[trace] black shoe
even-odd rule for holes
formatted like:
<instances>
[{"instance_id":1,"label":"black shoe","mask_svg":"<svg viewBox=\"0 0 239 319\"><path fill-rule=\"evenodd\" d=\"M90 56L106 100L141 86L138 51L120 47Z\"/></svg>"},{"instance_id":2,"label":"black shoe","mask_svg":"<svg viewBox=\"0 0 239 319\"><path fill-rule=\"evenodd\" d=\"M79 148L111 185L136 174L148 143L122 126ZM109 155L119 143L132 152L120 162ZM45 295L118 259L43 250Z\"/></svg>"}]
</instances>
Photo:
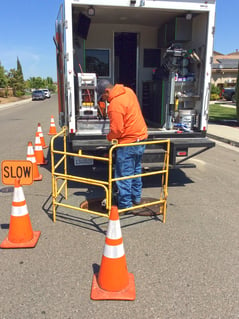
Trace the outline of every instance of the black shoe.
<instances>
[{"instance_id":1,"label":"black shoe","mask_svg":"<svg viewBox=\"0 0 239 319\"><path fill-rule=\"evenodd\" d=\"M136 206L142 204L142 200L138 201L140 202L133 201L133 205Z\"/></svg>"},{"instance_id":2,"label":"black shoe","mask_svg":"<svg viewBox=\"0 0 239 319\"><path fill-rule=\"evenodd\" d=\"M120 212L119 215L126 215L131 213L133 211L129 210L125 210L124 212ZM132 207L128 207L122 208L124 207L121 208L117 208L120 209L125 209L133 207L131 206Z\"/></svg>"}]
</instances>

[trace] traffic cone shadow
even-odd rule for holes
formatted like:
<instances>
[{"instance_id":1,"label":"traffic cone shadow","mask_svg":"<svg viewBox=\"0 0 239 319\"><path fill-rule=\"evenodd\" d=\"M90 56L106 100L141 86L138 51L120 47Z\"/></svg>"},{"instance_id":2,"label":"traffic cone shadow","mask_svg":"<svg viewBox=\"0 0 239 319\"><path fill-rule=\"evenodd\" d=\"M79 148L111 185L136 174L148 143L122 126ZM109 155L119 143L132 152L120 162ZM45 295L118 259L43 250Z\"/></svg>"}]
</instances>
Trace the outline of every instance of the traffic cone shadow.
<instances>
[{"instance_id":1,"label":"traffic cone shadow","mask_svg":"<svg viewBox=\"0 0 239 319\"><path fill-rule=\"evenodd\" d=\"M39 122L38 125L37 132L39 132L39 134L42 146L43 149L48 147L45 142L44 136L43 133L41 126L41 125Z\"/></svg>"},{"instance_id":2,"label":"traffic cone shadow","mask_svg":"<svg viewBox=\"0 0 239 319\"><path fill-rule=\"evenodd\" d=\"M124 249L119 217L117 206L112 206L110 214L108 227L105 241L105 245L100 268L98 273L93 276L91 295L91 299L96 300L134 300L136 295L135 289L134 274L128 273Z\"/></svg>"},{"instance_id":3,"label":"traffic cone shadow","mask_svg":"<svg viewBox=\"0 0 239 319\"><path fill-rule=\"evenodd\" d=\"M35 152L36 161L38 165L46 165L48 162L49 161L44 158L44 153L42 147L41 141L40 139L39 132L36 132L35 141L35 147L34 154Z\"/></svg>"},{"instance_id":4,"label":"traffic cone shadow","mask_svg":"<svg viewBox=\"0 0 239 319\"><path fill-rule=\"evenodd\" d=\"M41 233L40 231L33 231L32 228L29 214L22 187L21 187L19 179L16 179L15 182L13 197L11 213L9 230L8 235L0 245L1 248L32 248L36 246L38 240Z\"/></svg>"},{"instance_id":5,"label":"traffic cone shadow","mask_svg":"<svg viewBox=\"0 0 239 319\"><path fill-rule=\"evenodd\" d=\"M33 180L36 181L41 181L42 179L42 174L39 174L39 172L35 155L33 147L32 142L28 142L27 153L27 157L25 158L33 163Z\"/></svg>"},{"instance_id":6,"label":"traffic cone shadow","mask_svg":"<svg viewBox=\"0 0 239 319\"><path fill-rule=\"evenodd\" d=\"M55 117L51 116L50 127L48 134L49 135L56 135L57 133L55 123L54 118Z\"/></svg>"}]
</instances>

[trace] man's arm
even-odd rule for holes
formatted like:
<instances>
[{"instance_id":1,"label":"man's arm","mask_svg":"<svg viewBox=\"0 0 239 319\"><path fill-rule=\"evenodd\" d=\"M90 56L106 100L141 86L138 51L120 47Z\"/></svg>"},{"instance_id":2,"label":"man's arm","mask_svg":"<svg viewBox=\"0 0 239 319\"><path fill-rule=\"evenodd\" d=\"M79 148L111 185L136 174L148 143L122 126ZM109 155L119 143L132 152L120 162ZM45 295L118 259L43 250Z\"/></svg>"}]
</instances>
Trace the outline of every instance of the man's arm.
<instances>
[{"instance_id":1,"label":"man's arm","mask_svg":"<svg viewBox=\"0 0 239 319\"><path fill-rule=\"evenodd\" d=\"M107 139L110 141L114 139L119 139L124 131L124 127L123 114L118 112L113 111L109 111L108 114L108 115L110 122L110 131L108 135L107 134Z\"/></svg>"}]
</instances>

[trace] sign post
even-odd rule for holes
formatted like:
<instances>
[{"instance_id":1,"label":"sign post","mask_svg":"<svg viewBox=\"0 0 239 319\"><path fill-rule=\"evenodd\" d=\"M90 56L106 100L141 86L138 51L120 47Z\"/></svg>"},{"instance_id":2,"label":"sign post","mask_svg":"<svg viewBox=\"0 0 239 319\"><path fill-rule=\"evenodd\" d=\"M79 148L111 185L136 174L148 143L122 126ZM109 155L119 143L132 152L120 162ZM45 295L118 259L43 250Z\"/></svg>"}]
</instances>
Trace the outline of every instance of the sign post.
<instances>
[{"instance_id":1,"label":"sign post","mask_svg":"<svg viewBox=\"0 0 239 319\"><path fill-rule=\"evenodd\" d=\"M9 231L7 236L0 245L0 248L32 248L36 245L38 240L41 233L40 231L33 231L23 190L21 186L24 185L29 185L33 183L33 162L26 160L4 160L1 164L2 179L2 183L8 185L14 185L14 191L12 203L11 215L9 227Z\"/></svg>"}]
</instances>

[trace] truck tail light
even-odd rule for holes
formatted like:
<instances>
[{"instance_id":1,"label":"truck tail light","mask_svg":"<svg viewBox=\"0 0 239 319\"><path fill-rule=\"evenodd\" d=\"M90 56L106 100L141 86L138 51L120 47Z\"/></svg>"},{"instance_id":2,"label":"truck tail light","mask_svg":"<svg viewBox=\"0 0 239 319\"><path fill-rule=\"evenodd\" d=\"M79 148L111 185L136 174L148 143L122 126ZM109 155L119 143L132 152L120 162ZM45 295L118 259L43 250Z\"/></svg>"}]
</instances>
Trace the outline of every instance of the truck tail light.
<instances>
[{"instance_id":1,"label":"truck tail light","mask_svg":"<svg viewBox=\"0 0 239 319\"><path fill-rule=\"evenodd\" d=\"M186 150L180 150L176 152L176 156L181 157L187 156L188 155L188 151Z\"/></svg>"}]
</instances>

